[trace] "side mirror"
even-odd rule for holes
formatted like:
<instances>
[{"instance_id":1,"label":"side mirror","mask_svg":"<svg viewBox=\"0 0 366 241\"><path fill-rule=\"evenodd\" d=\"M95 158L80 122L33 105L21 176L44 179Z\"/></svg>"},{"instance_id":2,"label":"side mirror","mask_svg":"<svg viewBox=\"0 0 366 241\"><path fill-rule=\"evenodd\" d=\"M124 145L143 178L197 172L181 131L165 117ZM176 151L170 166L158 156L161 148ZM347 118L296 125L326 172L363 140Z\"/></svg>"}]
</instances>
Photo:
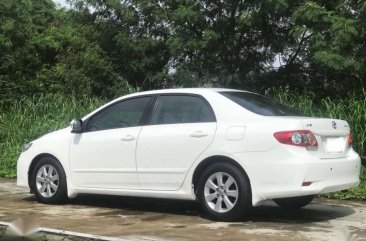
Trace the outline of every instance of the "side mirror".
<instances>
[{"instance_id":1,"label":"side mirror","mask_svg":"<svg viewBox=\"0 0 366 241\"><path fill-rule=\"evenodd\" d=\"M83 123L81 119L75 119L71 121L70 125L72 129L72 131L70 132L75 133L81 133L83 129Z\"/></svg>"}]
</instances>

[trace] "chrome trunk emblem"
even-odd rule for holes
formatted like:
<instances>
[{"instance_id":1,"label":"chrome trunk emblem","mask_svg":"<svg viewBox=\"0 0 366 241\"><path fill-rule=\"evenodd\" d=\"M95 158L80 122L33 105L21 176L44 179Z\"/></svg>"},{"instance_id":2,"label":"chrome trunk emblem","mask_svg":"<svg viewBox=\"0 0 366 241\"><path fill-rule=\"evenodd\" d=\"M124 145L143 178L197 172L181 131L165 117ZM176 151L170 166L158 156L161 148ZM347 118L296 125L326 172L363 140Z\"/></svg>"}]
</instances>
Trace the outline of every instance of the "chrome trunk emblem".
<instances>
[{"instance_id":1,"label":"chrome trunk emblem","mask_svg":"<svg viewBox=\"0 0 366 241\"><path fill-rule=\"evenodd\" d=\"M332 121L331 124L334 129L338 128L337 127L337 125L335 121Z\"/></svg>"}]
</instances>

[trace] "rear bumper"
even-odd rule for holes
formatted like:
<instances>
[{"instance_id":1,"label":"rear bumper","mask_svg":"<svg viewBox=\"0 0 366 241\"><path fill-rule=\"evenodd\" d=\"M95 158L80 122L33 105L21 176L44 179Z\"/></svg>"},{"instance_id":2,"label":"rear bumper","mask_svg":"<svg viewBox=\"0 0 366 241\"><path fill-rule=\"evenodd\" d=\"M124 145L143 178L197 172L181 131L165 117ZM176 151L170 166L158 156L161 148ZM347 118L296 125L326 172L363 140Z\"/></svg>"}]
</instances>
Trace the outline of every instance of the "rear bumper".
<instances>
[{"instance_id":1,"label":"rear bumper","mask_svg":"<svg viewBox=\"0 0 366 241\"><path fill-rule=\"evenodd\" d=\"M302 150L297 147L288 149L280 146L267 153L250 153L237 153L234 156L242 165L247 172L252 186L253 205L259 205L261 201L270 199L321 194L348 189L358 185L361 165L361 161L359 155L352 150L349 150L347 157L330 159L320 159L309 154L307 150ZM310 186L303 186L303 182L311 182Z\"/></svg>"},{"instance_id":2,"label":"rear bumper","mask_svg":"<svg viewBox=\"0 0 366 241\"><path fill-rule=\"evenodd\" d=\"M321 164L317 163L317 165L310 167L307 174L305 177L305 181L310 181L313 183L307 187L303 187L302 190L316 194L321 194L343 190L351 188L357 186L359 183L359 179L361 164L359 156L353 158L349 158L351 157L336 159L323 159Z\"/></svg>"}]
</instances>

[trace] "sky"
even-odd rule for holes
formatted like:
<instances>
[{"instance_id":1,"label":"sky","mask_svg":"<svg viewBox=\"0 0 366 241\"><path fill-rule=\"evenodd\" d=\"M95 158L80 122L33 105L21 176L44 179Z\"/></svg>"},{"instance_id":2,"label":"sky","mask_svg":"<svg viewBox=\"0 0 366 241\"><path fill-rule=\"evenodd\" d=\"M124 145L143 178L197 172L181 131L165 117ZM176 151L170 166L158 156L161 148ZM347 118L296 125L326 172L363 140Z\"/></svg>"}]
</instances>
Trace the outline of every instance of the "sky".
<instances>
[{"instance_id":1,"label":"sky","mask_svg":"<svg viewBox=\"0 0 366 241\"><path fill-rule=\"evenodd\" d=\"M68 7L69 5L70 4L66 3L66 0L52 0L57 4L58 4L62 7Z\"/></svg>"}]
</instances>

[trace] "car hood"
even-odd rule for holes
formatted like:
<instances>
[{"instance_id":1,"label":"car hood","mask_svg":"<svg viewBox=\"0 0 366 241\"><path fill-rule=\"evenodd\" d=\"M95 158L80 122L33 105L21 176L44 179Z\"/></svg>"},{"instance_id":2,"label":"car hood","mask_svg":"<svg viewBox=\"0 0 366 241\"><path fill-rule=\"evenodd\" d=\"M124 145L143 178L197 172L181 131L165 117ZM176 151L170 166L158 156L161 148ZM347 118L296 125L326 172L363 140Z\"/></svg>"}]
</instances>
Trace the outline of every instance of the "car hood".
<instances>
[{"instance_id":1,"label":"car hood","mask_svg":"<svg viewBox=\"0 0 366 241\"><path fill-rule=\"evenodd\" d=\"M65 127L67 128L60 129L46 134L33 141L34 142L43 141L49 139L54 139L54 138L62 136L67 133L70 133L71 131L70 127Z\"/></svg>"}]
</instances>

